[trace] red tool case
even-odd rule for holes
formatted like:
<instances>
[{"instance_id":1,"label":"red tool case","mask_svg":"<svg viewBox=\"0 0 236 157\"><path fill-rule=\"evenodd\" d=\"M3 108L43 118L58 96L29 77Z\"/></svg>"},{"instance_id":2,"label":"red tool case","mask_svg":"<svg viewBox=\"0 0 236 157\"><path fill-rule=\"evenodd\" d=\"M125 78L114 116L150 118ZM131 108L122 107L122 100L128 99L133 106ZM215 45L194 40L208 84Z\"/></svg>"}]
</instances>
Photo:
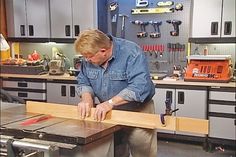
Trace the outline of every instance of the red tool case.
<instances>
[{"instance_id":1,"label":"red tool case","mask_svg":"<svg viewBox=\"0 0 236 157\"><path fill-rule=\"evenodd\" d=\"M189 61L187 65L186 74L185 72L184 80L187 81L195 81L214 82L229 82L232 78L232 69L231 56L229 55L193 55L187 57Z\"/></svg>"}]
</instances>

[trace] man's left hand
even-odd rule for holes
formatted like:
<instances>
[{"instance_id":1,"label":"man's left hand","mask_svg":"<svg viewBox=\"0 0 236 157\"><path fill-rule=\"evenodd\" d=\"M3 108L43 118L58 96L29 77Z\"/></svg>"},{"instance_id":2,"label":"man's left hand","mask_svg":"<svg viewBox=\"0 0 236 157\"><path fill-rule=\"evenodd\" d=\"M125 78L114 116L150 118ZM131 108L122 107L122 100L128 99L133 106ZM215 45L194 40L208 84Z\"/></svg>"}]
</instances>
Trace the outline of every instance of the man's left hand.
<instances>
[{"instance_id":1,"label":"man's left hand","mask_svg":"<svg viewBox=\"0 0 236 157\"><path fill-rule=\"evenodd\" d=\"M101 121L105 120L106 114L110 111L112 110L112 106L106 101L102 103L98 105L97 104L93 117L95 118L93 119L97 121Z\"/></svg>"}]
</instances>

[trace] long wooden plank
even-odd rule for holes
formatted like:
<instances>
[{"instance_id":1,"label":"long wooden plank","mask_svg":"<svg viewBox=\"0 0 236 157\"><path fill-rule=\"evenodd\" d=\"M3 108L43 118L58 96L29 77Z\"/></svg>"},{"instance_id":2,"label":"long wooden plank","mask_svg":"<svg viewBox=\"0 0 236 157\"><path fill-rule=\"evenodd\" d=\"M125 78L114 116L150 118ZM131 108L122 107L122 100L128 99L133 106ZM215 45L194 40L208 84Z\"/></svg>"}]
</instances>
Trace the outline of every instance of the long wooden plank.
<instances>
[{"instance_id":1,"label":"long wooden plank","mask_svg":"<svg viewBox=\"0 0 236 157\"><path fill-rule=\"evenodd\" d=\"M101 122L107 123L121 125L137 127L153 129L159 129L175 131L181 131L202 134L208 134L208 120L199 119L182 117L167 116L165 117L166 123L165 127L162 125L160 119L160 115L157 114L153 114L134 112L116 110L112 110L111 112L107 114L106 119ZM49 103L30 101L27 101L26 106L26 110L27 112L43 114L49 114L56 117L75 119L80 119L77 108L77 106L65 105L61 104ZM91 121L95 121L91 116L85 119L86 120ZM92 108L91 113L92 116L95 110L96 109Z\"/></svg>"}]
</instances>

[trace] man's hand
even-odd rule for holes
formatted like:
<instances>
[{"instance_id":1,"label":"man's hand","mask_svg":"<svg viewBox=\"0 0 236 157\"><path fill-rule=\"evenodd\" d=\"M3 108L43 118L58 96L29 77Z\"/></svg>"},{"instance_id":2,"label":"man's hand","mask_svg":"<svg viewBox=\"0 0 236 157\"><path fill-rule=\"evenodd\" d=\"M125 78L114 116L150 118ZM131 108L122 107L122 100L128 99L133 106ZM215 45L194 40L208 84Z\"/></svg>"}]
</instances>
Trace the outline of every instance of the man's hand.
<instances>
[{"instance_id":1,"label":"man's hand","mask_svg":"<svg viewBox=\"0 0 236 157\"><path fill-rule=\"evenodd\" d=\"M85 119L85 117L88 117L90 115L91 109L93 105L93 104L87 102L81 101L78 105L78 109L80 117L80 118Z\"/></svg>"},{"instance_id":2,"label":"man's hand","mask_svg":"<svg viewBox=\"0 0 236 157\"><path fill-rule=\"evenodd\" d=\"M97 105L93 116L94 118L94 120L99 121L105 120L106 114L110 111L112 110L112 105L111 105L106 101L102 103L98 105Z\"/></svg>"}]
</instances>

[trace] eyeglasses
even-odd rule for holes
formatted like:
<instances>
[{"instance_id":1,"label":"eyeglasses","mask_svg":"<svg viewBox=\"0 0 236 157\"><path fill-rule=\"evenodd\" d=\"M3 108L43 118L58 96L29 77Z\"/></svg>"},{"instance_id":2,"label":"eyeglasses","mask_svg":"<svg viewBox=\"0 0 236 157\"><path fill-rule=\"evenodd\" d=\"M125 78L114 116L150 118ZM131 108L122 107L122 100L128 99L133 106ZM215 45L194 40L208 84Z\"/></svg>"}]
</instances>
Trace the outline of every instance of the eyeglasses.
<instances>
[{"instance_id":1,"label":"eyeglasses","mask_svg":"<svg viewBox=\"0 0 236 157\"><path fill-rule=\"evenodd\" d=\"M105 49L101 49L94 54L89 54L85 56L82 57L84 57L86 61L90 61L97 57L101 52L105 52L107 50Z\"/></svg>"}]
</instances>

